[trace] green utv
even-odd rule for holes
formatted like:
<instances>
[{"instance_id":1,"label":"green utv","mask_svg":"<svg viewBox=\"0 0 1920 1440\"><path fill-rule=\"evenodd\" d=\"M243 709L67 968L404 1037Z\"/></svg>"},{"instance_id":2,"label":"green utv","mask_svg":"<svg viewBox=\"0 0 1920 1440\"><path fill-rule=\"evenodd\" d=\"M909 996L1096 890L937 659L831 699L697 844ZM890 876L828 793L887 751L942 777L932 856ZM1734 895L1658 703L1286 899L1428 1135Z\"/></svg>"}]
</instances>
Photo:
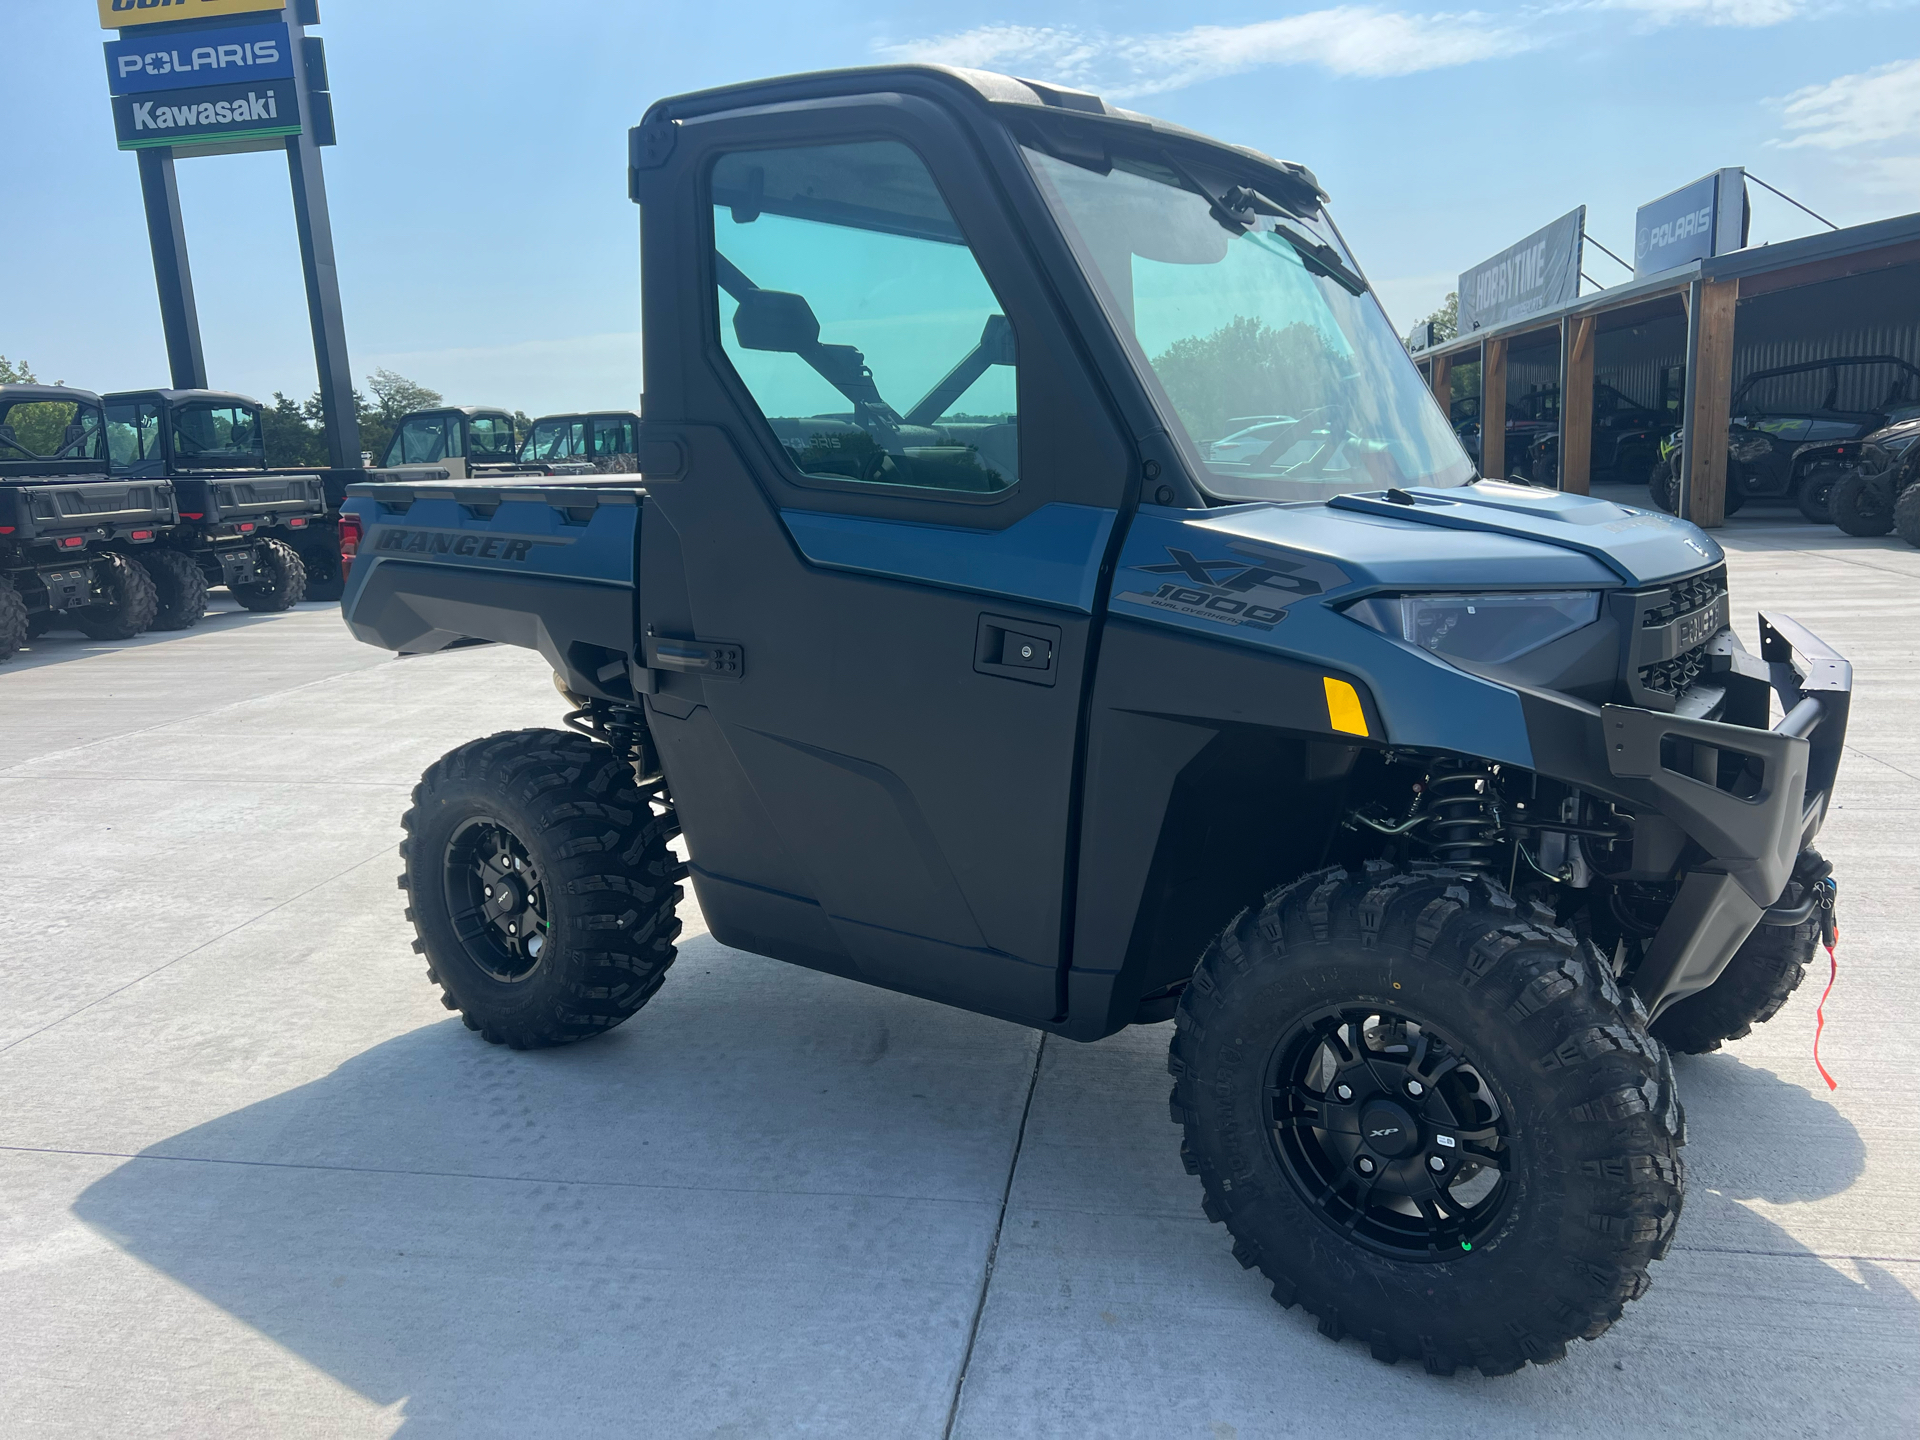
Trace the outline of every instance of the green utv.
<instances>
[{"instance_id":1,"label":"green utv","mask_svg":"<svg viewBox=\"0 0 1920 1440\"><path fill-rule=\"evenodd\" d=\"M630 136L629 194L641 206L646 394L637 476L354 486L342 518L354 555L342 612L356 636L402 653L491 640L537 649L568 697L567 725L476 739L428 767L406 816L401 885L430 981L484 1040L521 1048L585 1040L633 1017L668 978L685 880L719 943L1087 1041L1171 1018L1172 1121L1205 1210L1276 1297L1385 1359L1505 1374L1607 1330L1671 1245L1684 1196L1683 1121L1668 1050L1707 1051L1778 1010L1833 914L1829 868L1810 847L1828 809L1848 720L1850 667L1790 618L1761 617L1757 656L1736 635L1720 546L1675 517L1526 486L1481 481L1381 310L1311 171L1065 90L978 72L902 66L765 81L659 101Z\"/></svg>"}]
</instances>

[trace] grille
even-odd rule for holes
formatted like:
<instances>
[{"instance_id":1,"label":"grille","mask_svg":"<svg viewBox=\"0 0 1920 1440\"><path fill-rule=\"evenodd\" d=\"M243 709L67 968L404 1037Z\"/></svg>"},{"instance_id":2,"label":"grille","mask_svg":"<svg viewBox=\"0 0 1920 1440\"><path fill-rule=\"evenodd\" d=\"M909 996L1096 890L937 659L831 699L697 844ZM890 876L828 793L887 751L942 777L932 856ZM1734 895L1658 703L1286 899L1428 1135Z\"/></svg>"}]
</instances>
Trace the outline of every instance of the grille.
<instances>
[{"instance_id":1,"label":"grille","mask_svg":"<svg viewBox=\"0 0 1920 1440\"><path fill-rule=\"evenodd\" d=\"M1658 694L1678 697L1691 687L1708 668L1707 646L1703 644L1665 661L1640 668L1641 685L1648 691Z\"/></svg>"},{"instance_id":2,"label":"grille","mask_svg":"<svg viewBox=\"0 0 1920 1440\"><path fill-rule=\"evenodd\" d=\"M1647 610L1642 619L1642 628L1656 628L1710 604L1727 590L1725 570L1718 570L1676 583L1670 589L1665 603Z\"/></svg>"}]
</instances>

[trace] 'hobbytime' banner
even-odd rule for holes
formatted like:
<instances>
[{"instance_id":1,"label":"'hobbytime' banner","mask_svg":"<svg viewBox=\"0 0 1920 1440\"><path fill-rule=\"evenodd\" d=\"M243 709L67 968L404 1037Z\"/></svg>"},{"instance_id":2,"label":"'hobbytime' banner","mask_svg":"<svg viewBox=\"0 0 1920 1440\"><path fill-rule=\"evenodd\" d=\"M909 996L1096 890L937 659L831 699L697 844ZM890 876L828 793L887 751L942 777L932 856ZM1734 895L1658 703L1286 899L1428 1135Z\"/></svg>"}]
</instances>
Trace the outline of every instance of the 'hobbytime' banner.
<instances>
[{"instance_id":1,"label":"'hobbytime' banner","mask_svg":"<svg viewBox=\"0 0 1920 1440\"><path fill-rule=\"evenodd\" d=\"M1461 275L1458 284L1458 333L1462 336L1552 309L1578 298L1584 230L1585 206L1580 207Z\"/></svg>"}]
</instances>

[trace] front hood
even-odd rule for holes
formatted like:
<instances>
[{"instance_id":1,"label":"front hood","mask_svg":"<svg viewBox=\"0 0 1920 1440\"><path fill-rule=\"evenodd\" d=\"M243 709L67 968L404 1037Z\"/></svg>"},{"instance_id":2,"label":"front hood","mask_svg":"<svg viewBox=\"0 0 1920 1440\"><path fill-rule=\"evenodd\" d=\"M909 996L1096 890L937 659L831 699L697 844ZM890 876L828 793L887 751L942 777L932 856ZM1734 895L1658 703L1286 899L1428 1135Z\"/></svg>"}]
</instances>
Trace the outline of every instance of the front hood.
<instances>
[{"instance_id":1,"label":"front hood","mask_svg":"<svg viewBox=\"0 0 1920 1440\"><path fill-rule=\"evenodd\" d=\"M1723 548L1695 526L1674 516L1592 497L1484 480L1470 487L1340 495L1327 503L1327 509L1394 520L1403 524L1512 537L1588 556L1630 585L1646 585L1690 573L1724 560Z\"/></svg>"}]
</instances>

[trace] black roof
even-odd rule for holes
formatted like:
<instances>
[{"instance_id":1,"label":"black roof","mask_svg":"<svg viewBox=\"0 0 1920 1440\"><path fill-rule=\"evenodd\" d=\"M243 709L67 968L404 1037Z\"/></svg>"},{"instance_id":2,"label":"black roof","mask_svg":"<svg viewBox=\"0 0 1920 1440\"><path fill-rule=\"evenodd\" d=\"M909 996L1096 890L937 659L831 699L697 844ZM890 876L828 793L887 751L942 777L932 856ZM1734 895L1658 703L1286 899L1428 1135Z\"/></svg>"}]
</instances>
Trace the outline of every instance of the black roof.
<instances>
[{"instance_id":1,"label":"black roof","mask_svg":"<svg viewBox=\"0 0 1920 1440\"><path fill-rule=\"evenodd\" d=\"M102 397L94 392L66 386L50 386L35 384L0 384L0 401L15 403L54 401L101 404Z\"/></svg>"},{"instance_id":2,"label":"black roof","mask_svg":"<svg viewBox=\"0 0 1920 1440\"><path fill-rule=\"evenodd\" d=\"M155 388L112 392L103 397L106 401L113 402L155 397L169 404L196 401L221 402L236 402L257 408L263 408L260 401L238 393L201 389L182 390Z\"/></svg>"}]
</instances>

